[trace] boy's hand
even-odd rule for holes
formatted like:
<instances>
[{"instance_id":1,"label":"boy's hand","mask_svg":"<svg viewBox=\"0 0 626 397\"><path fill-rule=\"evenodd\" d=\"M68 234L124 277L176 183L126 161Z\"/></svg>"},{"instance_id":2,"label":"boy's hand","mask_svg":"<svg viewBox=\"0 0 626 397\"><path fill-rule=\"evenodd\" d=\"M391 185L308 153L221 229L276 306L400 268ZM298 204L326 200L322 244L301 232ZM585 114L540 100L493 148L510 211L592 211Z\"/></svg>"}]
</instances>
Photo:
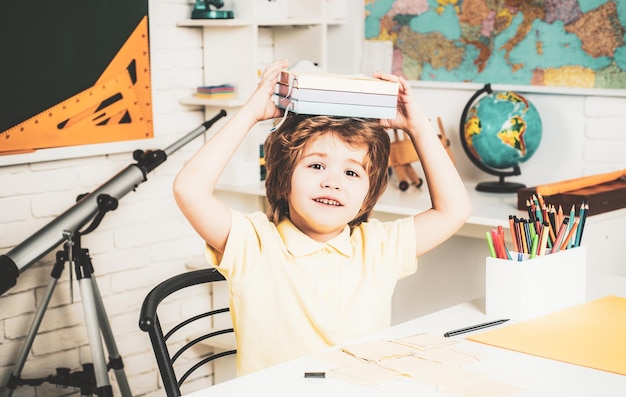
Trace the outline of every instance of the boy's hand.
<instances>
[{"instance_id":1,"label":"boy's hand","mask_svg":"<svg viewBox=\"0 0 626 397\"><path fill-rule=\"evenodd\" d=\"M256 122L268 119L279 117L283 114L282 110L275 106L272 97L280 72L288 67L288 60L281 60L270 64L264 71L257 87L242 109L249 112Z\"/></svg>"},{"instance_id":2,"label":"boy's hand","mask_svg":"<svg viewBox=\"0 0 626 397\"><path fill-rule=\"evenodd\" d=\"M380 79L393 82L398 82L399 86L397 106L397 112L396 119L381 119L381 125L386 128L400 129L408 132L418 124L420 117L426 117L424 113L414 97L412 88L404 78L391 74L379 72L374 72L373 76Z\"/></svg>"}]
</instances>

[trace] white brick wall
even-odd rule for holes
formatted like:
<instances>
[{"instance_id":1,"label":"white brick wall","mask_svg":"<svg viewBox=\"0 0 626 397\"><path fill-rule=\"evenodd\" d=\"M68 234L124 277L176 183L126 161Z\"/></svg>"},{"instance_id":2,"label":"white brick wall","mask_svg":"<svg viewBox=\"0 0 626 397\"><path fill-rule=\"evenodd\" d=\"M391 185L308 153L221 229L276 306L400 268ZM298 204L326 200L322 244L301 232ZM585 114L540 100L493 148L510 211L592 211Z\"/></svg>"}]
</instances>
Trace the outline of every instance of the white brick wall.
<instances>
[{"instance_id":1,"label":"white brick wall","mask_svg":"<svg viewBox=\"0 0 626 397\"><path fill-rule=\"evenodd\" d=\"M121 199L118 209L107 214L97 230L83 238L83 245L90 250L99 287L134 396L161 396L160 381L147 335L138 329L138 311L144 296L155 284L169 276L183 271L186 261L202 259L202 244L176 208L171 193L172 180L186 159L199 145L199 141L190 144L173 155L148 176L148 181ZM130 153L0 167L0 253L5 253L45 225L73 204L78 194L92 191L133 161ZM201 29L177 28L175 22L189 16L192 2L185 0L156 0L150 2L152 75L155 134L171 142L194 129L205 119L203 110L180 105L177 98L187 95L202 82ZM57 366L66 366L75 370L90 357L82 316L82 309L78 283L74 283L74 304L70 298L67 268L58 283L22 374L23 378L52 374ZM570 102L579 103L585 114L564 110L559 115L543 114L544 126L561 124L553 117L568 117L573 125L584 125L582 147L570 151L581 155L571 160L583 164L582 173L588 174L626 168L626 102L624 98L594 97L567 98ZM35 311L49 281L55 250L39 262L21 273L16 286L0 297L0 393L3 390ZM427 105L433 115L442 115L450 135L458 124L457 110L451 113L451 104L464 103L469 92L451 90L445 93L445 100L430 100ZM48 396L79 395L76 391L45 384L37 388L19 387L13 396ZM568 139L568 131L549 130L543 134L560 134L560 139ZM456 160L470 167L457 147ZM553 94L546 99L557 104L562 98ZM265 54L272 45L264 39L261 43ZM554 160L540 157L538 161L548 165ZM111 375L113 388L118 396L116 379ZM581 176L577 169L569 177ZM204 385L198 380L194 388ZM262 62L270 62L264 55Z\"/></svg>"},{"instance_id":2,"label":"white brick wall","mask_svg":"<svg viewBox=\"0 0 626 397\"><path fill-rule=\"evenodd\" d=\"M626 98L615 98L587 97L585 103L585 117L586 115L584 158L585 170L587 174L606 172L626 168Z\"/></svg>"},{"instance_id":3,"label":"white brick wall","mask_svg":"<svg viewBox=\"0 0 626 397\"><path fill-rule=\"evenodd\" d=\"M176 207L170 192L173 178L189 155L190 148L174 154L147 176L149 180L119 200L119 208L107 214L99 227L82 239L83 246L89 249L99 288L134 397L164 395L159 389L161 384L148 337L138 327L138 310L148 290L167 277L185 270L185 263L202 256L202 245ZM0 253L6 253L73 205L77 196L94 190L134 161L131 153L0 167ZM172 143L204 122L204 110L179 105L178 98L188 94L202 82L202 49L201 30L176 28L176 22L189 16L192 2L185 0L158 0L150 2L151 58L155 136ZM55 289L21 375L25 378L41 377L53 374L56 367L68 367L75 371L81 369L81 364L92 361L84 324L83 310L78 283L74 279L74 303L70 299L69 272L65 269ZM62 247L56 247L53 251L28 269L23 269L16 286L0 297L0 393L4 393L4 387L49 281L56 251ZM18 387L13 394L17 397L79 395L75 389L58 389L52 385L45 383L38 387ZM111 382L115 395L119 395L115 378L111 370ZM197 387L207 384L205 379ZM198 147L195 142L188 147Z\"/></svg>"}]
</instances>

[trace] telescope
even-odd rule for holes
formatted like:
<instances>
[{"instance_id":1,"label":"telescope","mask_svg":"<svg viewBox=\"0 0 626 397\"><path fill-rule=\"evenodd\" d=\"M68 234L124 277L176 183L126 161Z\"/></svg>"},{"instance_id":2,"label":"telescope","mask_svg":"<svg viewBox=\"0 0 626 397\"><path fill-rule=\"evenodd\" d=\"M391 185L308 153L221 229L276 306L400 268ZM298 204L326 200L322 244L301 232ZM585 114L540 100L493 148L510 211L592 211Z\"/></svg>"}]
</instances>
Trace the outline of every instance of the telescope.
<instances>
[{"instance_id":1,"label":"telescope","mask_svg":"<svg viewBox=\"0 0 626 397\"><path fill-rule=\"evenodd\" d=\"M76 232L98 214L103 203L102 197L110 196L117 200L135 189L141 183L147 181L147 174L165 161L167 157L206 131L217 121L226 115L226 111L222 109L218 114L163 150L147 151L137 150L133 152L133 157L137 162L128 166L92 192L79 198L74 205L28 238L5 254L0 255L0 296L16 285L19 274L50 252L66 240L65 233L70 232Z\"/></svg>"}]
</instances>

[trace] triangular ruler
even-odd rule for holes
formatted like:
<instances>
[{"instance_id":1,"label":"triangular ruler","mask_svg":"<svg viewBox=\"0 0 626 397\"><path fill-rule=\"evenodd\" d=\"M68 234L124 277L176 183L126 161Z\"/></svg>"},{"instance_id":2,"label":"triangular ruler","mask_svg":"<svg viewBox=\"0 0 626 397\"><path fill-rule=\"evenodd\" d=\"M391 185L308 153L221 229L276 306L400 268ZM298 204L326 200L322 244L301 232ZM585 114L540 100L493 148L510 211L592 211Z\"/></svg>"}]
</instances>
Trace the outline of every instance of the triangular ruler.
<instances>
[{"instance_id":1,"label":"triangular ruler","mask_svg":"<svg viewBox=\"0 0 626 397\"><path fill-rule=\"evenodd\" d=\"M148 30L148 17L145 16L93 86L0 133L0 154L27 152L39 149L150 138L153 134L153 129Z\"/></svg>"}]
</instances>

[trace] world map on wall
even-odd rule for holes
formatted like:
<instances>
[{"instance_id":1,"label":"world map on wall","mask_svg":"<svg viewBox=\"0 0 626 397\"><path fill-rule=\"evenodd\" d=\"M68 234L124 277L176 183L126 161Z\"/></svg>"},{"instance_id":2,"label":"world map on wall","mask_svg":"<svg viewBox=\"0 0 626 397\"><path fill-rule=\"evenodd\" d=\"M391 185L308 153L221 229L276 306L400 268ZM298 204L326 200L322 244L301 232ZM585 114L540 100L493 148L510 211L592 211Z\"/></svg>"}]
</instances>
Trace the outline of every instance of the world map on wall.
<instances>
[{"instance_id":1,"label":"world map on wall","mask_svg":"<svg viewBox=\"0 0 626 397\"><path fill-rule=\"evenodd\" d=\"M626 0L369 0L365 0L365 39L393 41L393 55L392 72L411 80L488 83L561 87L626 89Z\"/></svg>"}]
</instances>

